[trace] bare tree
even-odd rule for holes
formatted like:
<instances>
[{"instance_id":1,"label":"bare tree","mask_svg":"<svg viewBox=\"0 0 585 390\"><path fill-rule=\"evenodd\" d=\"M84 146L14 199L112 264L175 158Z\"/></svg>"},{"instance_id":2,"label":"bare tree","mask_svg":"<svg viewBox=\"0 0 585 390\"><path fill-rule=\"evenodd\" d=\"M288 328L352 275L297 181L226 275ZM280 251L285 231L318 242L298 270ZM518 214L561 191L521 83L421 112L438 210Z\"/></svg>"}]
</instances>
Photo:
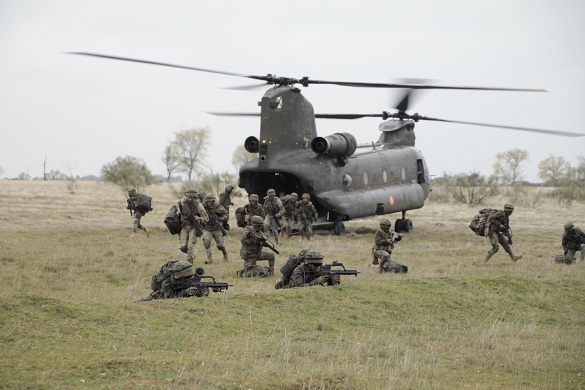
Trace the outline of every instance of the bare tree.
<instances>
[{"instance_id":1,"label":"bare tree","mask_svg":"<svg viewBox=\"0 0 585 390\"><path fill-rule=\"evenodd\" d=\"M569 163L562 157L557 157L549 154L549 157L541 161L538 165L539 172L538 173L539 178L546 184L550 184L556 187L560 183L565 181L570 178L571 171L571 167Z\"/></svg>"},{"instance_id":2,"label":"bare tree","mask_svg":"<svg viewBox=\"0 0 585 390\"><path fill-rule=\"evenodd\" d=\"M460 174L453 176L447 177L448 183L452 196L456 201L470 205L477 205L482 203L488 198L495 196L499 194L499 189L497 179L493 176L487 178L477 172L473 172L468 174Z\"/></svg>"},{"instance_id":3,"label":"bare tree","mask_svg":"<svg viewBox=\"0 0 585 390\"><path fill-rule=\"evenodd\" d=\"M200 176L196 169L203 167L203 161L205 157L209 143L210 131L206 128L199 129L193 129L180 131L175 134L175 142L180 171L187 173L188 180L190 183L195 176Z\"/></svg>"},{"instance_id":4,"label":"bare tree","mask_svg":"<svg viewBox=\"0 0 585 390\"><path fill-rule=\"evenodd\" d=\"M494 176L498 179L507 184L514 185L517 181L521 179L522 168L521 165L529 159L529 153L525 150L516 148L496 155L496 162L493 164Z\"/></svg>"},{"instance_id":5,"label":"bare tree","mask_svg":"<svg viewBox=\"0 0 585 390\"><path fill-rule=\"evenodd\" d=\"M5 170L1 165L0 167L0 176L1 176L5 174Z\"/></svg>"},{"instance_id":6,"label":"bare tree","mask_svg":"<svg viewBox=\"0 0 585 390\"><path fill-rule=\"evenodd\" d=\"M47 165L47 157L46 155L43 163L43 180L46 181L47 179L47 175L46 171Z\"/></svg>"},{"instance_id":7,"label":"bare tree","mask_svg":"<svg viewBox=\"0 0 585 390\"><path fill-rule=\"evenodd\" d=\"M167 174L167 182L170 182L171 176L180 166L178 146L173 140L165 149L161 158L161 159L164 164L166 168Z\"/></svg>"}]
</instances>

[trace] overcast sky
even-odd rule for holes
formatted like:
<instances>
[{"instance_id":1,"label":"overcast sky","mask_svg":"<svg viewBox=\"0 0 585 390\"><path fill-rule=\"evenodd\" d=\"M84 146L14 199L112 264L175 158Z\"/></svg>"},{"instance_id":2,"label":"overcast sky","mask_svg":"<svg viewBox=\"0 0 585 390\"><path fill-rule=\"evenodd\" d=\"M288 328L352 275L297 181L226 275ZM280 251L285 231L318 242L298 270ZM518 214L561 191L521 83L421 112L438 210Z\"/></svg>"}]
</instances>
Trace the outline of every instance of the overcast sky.
<instances>
[{"instance_id":1,"label":"overcast sky","mask_svg":"<svg viewBox=\"0 0 585 390\"><path fill-rule=\"evenodd\" d=\"M166 172L160 156L177 131L208 126L212 134L208 158L216 173L231 169L232 152L250 135L259 135L259 118L213 117L204 111L256 112L263 90L248 92L221 89L254 82L235 77L63 54L74 51L102 53L247 74L266 74L340 81L390 82L402 78L431 79L440 84L548 89L548 93L428 91L411 108L412 113L448 119L580 132L585 133L582 116L585 99L585 2L580 0L404 1L383 0L341 1L152 1L0 0L0 165L9 179L22 172L42 177L45 155L49 170L72 171L76 175L99 175L101 166L127 154L144 160L154 175ZM530 155L523 178L537 182L537 164L550 155L562 156L575 165L579 155L585 156L585 138L568 138L454 124L419 122L416 127L416 147L423 152L432 175L477 171L489 176L497 153L516 148L526 149ZM302 89L317 113L377 113L391 108L400 94L396 91L313 85ZM323 136L342 131L352 132L360 143L378 140L380 120L371 118L351 121L317 120L318 133Z\"/></svg>"}]
</instances>

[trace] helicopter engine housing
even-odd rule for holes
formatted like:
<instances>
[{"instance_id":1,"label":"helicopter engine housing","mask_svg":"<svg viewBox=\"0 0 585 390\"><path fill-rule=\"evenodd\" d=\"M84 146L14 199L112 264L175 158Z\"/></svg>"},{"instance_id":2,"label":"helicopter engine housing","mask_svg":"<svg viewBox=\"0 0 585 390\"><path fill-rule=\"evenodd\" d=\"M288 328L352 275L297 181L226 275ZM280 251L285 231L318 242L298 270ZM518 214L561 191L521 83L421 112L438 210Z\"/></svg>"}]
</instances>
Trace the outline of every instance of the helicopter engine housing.
<instances>
[{"instance_id":1,"label":"helicopter engine housing","mask_svg":"<svg viewBox=\"0 0 585 390\"><path fill-rule=\"evenodd\" d=\"M326 154L337 157L350 157L355 151L357 147L357 142L354 136L348 133L336 133L326 137L316 137L312 140L311 145L312 150L317 154Z\"/></svg>"}]
</instances>

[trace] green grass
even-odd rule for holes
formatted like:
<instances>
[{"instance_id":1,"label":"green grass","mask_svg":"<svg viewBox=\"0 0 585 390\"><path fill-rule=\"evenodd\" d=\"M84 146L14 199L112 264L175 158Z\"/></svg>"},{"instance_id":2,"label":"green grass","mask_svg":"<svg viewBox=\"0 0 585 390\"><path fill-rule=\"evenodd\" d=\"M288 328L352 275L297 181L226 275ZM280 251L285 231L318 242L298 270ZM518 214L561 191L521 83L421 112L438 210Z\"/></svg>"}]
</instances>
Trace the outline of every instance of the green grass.
<instances>
[{"instance_id":1,"label":"green grass","mask_svg":"<svg viewBox=\"0 0 585 390\"><path fill-rule=\"evenodd\" d=\"M198 389L449 389L454 388L585 389L585 263L571 266L552 264L549 259L559 252L563 223L584 214L585 206L576 204L572 209L558 209L552 200L532 209L517 207L511 221L515 236L515 250L526 257L514 264L501 249L486 267L481 263L489 246L487 239L475 236L467 227L476 210L457 205L430 204L409 214L416 229L396 245L394 257L410 267L407 275L379 275L368 270L376 219L348 222L345 237L318 235L310 247L321 250L329 261L336 259L362 272L358 277L343 277L341 286L274 290L274 280L241 280L234 277L242 262L237 256L241 229L232 228L227 246L231 259L224 263L218 250L214 264L204 266L206 273L236 286L210 297L131 303L149 294L150 278L167 259L184 257L178 250L178 241L165 230L162 220L173 200L166 186L151 187L147 191L154 199L155 210L142 221L153 229L152 238L127 239L130 228L123 195L111 186L80 182L75 196L68 195L64 184L35 182L1 182L0 195L0 387L8 389L104 388L121 389L181 388ZM284 256L277 257L277 270L289 255L302 249L296 239L278 246ZM196 265L200 265L206 253L198 242ZM492 207L497 207L507 200L499 199Z\"/></svg>"}]
</instances>

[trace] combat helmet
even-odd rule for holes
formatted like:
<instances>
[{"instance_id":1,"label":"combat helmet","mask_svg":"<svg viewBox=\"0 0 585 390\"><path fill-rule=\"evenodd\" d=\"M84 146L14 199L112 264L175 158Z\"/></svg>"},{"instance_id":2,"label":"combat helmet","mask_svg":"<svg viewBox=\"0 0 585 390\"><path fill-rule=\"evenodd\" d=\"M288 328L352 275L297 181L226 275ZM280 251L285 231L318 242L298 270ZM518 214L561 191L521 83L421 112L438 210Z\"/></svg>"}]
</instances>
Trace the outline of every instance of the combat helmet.
<instances>
[{"instance_id":1,"label":"combat helmet","mask_svg":"<svg viewBox=\"0 0 585 390\"><path fill-rule=\"evenodd\" d=\"M132 187L131 186L128 190L128 194L131 196L135 195L136 193L136 188Z\"/></svg>"},{"instance_id":2,"label":"combat helmet","mask_svg":"<svg viewBox=\"0 0 585 390\"><path fill-rule=\"evenodd\" d=\"M314 250L310 250L306 252L304 262L306 264L322 264L323 262L323 255L319 252Z\"/></svg>"},{"instance_id":3,"label":"combat helmet","mask_svg":"<svg viewBox=\"0 0 585 390\"><path fill-rule=\"evenodd\" d=\"M262 217L258 216L253 216L251 220L252 225L263 225L264 222Z\"/></svg>"},{"instance_id":4,"label":"combat helmet","mask_svg":"<svg viewBox=\"0 0 585 390\"><path fill-rule=\"evenodd\" d=\"M250 201L254 200L257 201L259 200L259 198L257 194L251 194L249 198Z\"/></svg>"},{"instance_id":5,"label":"combat helmet","mask_svg":"<svg viewBox=\"0 0 585 390\"><path fill-rule=\"evenodd\" d=\"M573 228L574 226L573 222L567 222L564 226L564 230L568 231L569 230Z\"/></svg>"},{"instance_id":6,"label":"combat helmet","mask_svg":"<svg viewBox=\"0 0 585 390\"><path fill-rule=\"evenodd\" d=\"M510 204L505 204L504 206L504 210L507 211L512 211L514 210L514 206Z\"/></svg>"},{"instance_id":7,"label":"combat helmet","mask_svg":"<svg viewBox=\"0 0 585 390\"><path fill-rule=\"evenodd\" d=\"M391 221L387 219L382 219L379 224L382 227L391 227Z\"/></svg>"},{"instance_id":8,"label":"combat helmet","mask_svg":"<svg viewBox=\"0 0 585 390\"><path fill-rule=\"evenodd\" d=\"M268 189L267 192L267 196L275 196L276 194L275 190L273 189Z\"/></svg>"},{"instance_id":9,"label":"combat helmet","mask_svg":"<svg viewBox=\"0 0 585 390\"><path fill-rule=\"evenodd\" d=\"M291 197L298 198L298 194L296 192L292 192L290 195Z\"/></svg>"},{"instance_id":10,"label":"combat helmet","mask_svg":"<svg viewBox=\"0 0 585 390\"><path fill-rule=\"evenodd\" d=\"M171 271L175 279L188 277L192 276L195 272L191 263L185 260L181 260L183 261L178 261L171 269Z\"/></svg>"},{"instance_id":11,"label":"combat helmet","mask_svg":"<svg viewBox=\"0 0 585 390\"><path fill-rule=\"evenodd\" d=\"M225 187L225 191L229 193L231 193L233 191L233 187L232 185L228 185Z\"/></svg>"},{"instance_id":12,"label":"combat helmet","mask_svg":"<svg viewBox=\"0 0 585 390\"><path fill-rule=\"evenodd\" d=\"M197 191L195 189L191 188L185 190L184 194L186 197L190 197L194 198L197 197Z\"/></svg>"},{"instance_id":13,"label":"combat helmet","mask_svg":"<svg viewBox=\"0 0 585 390\"><path fill-rule=\"evenodd\" d=\"M210 193L211 194L207 194L204 199L205 202L210 201L215 201L216 199L214 195Z\"/></svg>"},{"instance_id":14,"label":"combat helmet","mask_svg":"<svg viewBox=\"0 0 585 390\"><path fill-rule=\"evenodd\" d=\"M309 199L310 201L310 195L307 193L303 193L302 198L303 199Z\"/></svg>"}]
</instances>

